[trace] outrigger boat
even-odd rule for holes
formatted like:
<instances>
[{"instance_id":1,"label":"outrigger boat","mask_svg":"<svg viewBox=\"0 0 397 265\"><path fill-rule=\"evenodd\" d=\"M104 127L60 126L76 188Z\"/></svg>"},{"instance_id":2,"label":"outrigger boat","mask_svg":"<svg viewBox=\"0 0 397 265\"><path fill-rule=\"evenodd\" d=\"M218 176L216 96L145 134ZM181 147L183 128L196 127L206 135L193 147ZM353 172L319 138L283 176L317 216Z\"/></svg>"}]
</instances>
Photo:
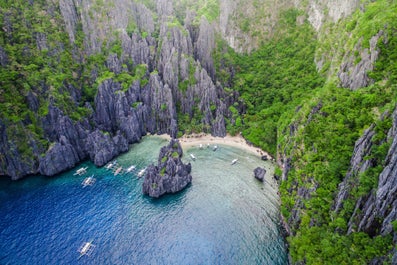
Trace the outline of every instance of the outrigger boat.
<instances>
[{"instance_id":1,"label":"outrigger boat","mask_svg":"<svg viewBox=\"0 0 397 265\"><path fill-rule=\"evenodd\" d=\"M216 144L213 148L213 151L216 151L218 147L217 146Z\"/></svg>"},{"instance_id":2,"label":"outrigger boat","mask_svg":"<svg viewBox=\"0 0 397 265\"><path fill-rule=\"evenodd\" d=\"M95 247L96 246L91 243L94 241L89 241L91 242L86 242L82 244L82 245L78 250L78 251L80 254L79 258L80 258L85 255L89 256L93 251Z\"/></svg>"},{"instance_id":3,"label":"outrigger boat","mask_svg":"<svg viewBox=\"0 0 397 265\"><path fill-rule=\"evenodd\" d=\"M192 154L190 154L190 156L194 162L196 159L196 157Z\"/></svg>"},{"instance_id":4,"label":"outrigger boat","mask_svg":"<svg viewBox=\"0 0 397 265\"><path fill-rule=\"evenodd\" d=\"M109 170L116 166L117 164L117 160L114 161L109 163L106 167L106 169L110 169Z\"/></svg>"},{"instance_id":5,"label":"outrigger boat","mask_svg":"<svg viewBox=\"0 0 397 265\"><path fill-rule=\"evenodd\" d=\"M94 175L91 176L86 178L85 178L82 183L83 187L90 186L92 186L96 181L97 180L93 177Z\"/></svg>"},{"instance_id":6,"label":"outrigger boat","mask_svg":"<svg viewBox=\"0 0 397 265\"><path fill-rule=\"evenodd\" d=\"M132 165L125 171L128 173L136 169L137 168L133 165Z\"/></svg>"},{"instance_id":7,"label":"outrigger boat","mask_svg":"<svg viewBox=\"0 0 397 265\"><path fill-rule=\"evenodd\" d=\"M238 159L234 159L231 163L231 165L233 165L237 163Z\"/></svg>"},{"instance_id":8,"label":"outrigger boat","mask_svg":"<svg viewBox=\"0 0 397 265\"><path fill-rule=\"evenodd\" d=\"M142 168L144 169L141 169L137 175L139 176L137 177L142 177L144 174L146 170L146 168Z\"/></svg>"},{"instance_id":9,"label":"outrigger boat","mask_svg":"<svg viewBox=\"0 0 397 265\"><path fill-rule=\"evenodd\" d=\"M119 174L122 170L123 169L121 165L120 167L115 170L114 175L115 176Z\"/></svg>"},{"instance_id":10,"label":"outrigger boat","mask_svg":"<svg viewBox=\"0 0 397 265\"><path fill-rule=\"evenodd\" d=\"M86 173L87 172L87 168L89 167L84 167L79 169L72 175L79 175L80 176Z\"/></svg>"}]
</instances>

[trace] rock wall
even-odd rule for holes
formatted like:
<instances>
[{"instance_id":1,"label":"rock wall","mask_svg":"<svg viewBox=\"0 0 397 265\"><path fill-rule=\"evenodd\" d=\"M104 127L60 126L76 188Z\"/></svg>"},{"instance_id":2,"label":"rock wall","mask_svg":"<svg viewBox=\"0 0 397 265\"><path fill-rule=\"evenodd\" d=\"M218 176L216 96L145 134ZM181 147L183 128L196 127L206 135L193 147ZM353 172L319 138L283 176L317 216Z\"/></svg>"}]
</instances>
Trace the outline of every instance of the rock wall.
<instances>
[{"instance_id":1,"label":"rock wall","mask_svg":"<svg viewBox=\"0 0 397 265\"><path fill-rule=\"evenodd\" d=\"M384 160L384 167L378 178L378 184L375 190L356 202L356 209L349 223L349 232L356 231L363 231L371 235L379 234L386 235L393 232L393 228L391 222L397 219L397 136L397 110L392 114L393 121L393 125L390 129L388 134L387 141L392 143ZM337 201L343 200L339 195ZM365 135L363 139L368 139Z\"/></svg>"},{"instance_id":2,"label":"rock wall","mask_svg":"<svg viewBox=\"0 0 397 265\"><path fill-rule=\"evenodd\" d=\"M377 47L378 40L383 36L383 31L380 31L377 35L373 36L369 42L370 49L365 48L365 49L362 48L361 39L356 45L353 51L349 51L344 57L338 75L342 87L349 88L353 90L368 86L372 83L372 80L368 77L368 73L374 69L374 65L379 55L379 51ZM354 53L359 53L360 59L361 59L358 63L354 63L355 59ZM388 40L386 38L384 41Z\"/></svg>"},{"instance_id":3,"label":"rock wall","mask_svg":"<svg viewBox=\"0 0 397 265\"><path fill-rule=\"evenodd\" d=\"M306 9L308 14L308 20L317 31L318 31L325 22L330 21L335 23L340 19L350 16L360 5L360 0L354 0L351 1L347 0L321 0L323 1L310 0L308 3L303 1L295 1L296 7L302 7L307 3Z\"/></svg>"},{"instance_id":4,"label":"rock wall","mask_svg":"<svg viewBox=\"0 0 397 265\"><path fill-rule=\"evenodd\" d=\"M59 90L70 97L72 104L76 107L84 107L89 114L78 121L71 119L69 111L59 108L56 99L45 98L46 92L53 88L43 80L43 91L38 94L31 92L27 94L26 101L32 111L37 113L43 101L49 101L48 114L41 117L37 116L39 125L43 130L43 140L50 143L48 148L43 148L39 139L33 137L27 147L35 152L24 156L17 147L18 143L11 139L5 127L1 130L2 138L0 164L0 175L10 176L14 179L35 173L51 176L71 168L84 159L91 159L98 167L103 165L117 155L128 150L128 145L138 141L147 133L166 133L176 137L178 132L178 114L187 114L192 120L194 112L200 112L200 122L208 133L218 136L226 136L226 126L225 117L229 114L228 107L234 103L233 96L229 96L220 85L216 85L216 72L211 55L215 45L215 27L202 17L199 24L190 23L196 18L193 12L187 12L185 22L177 22L173 4L169 1L157 0L154 7L126 0L103 1L83 0L66 1L62 0L48 0L54 17L58 11L63 23L59 25L59 30L68 34L76 64L84 63L90 55L107 54L103 65L98 65L90 72L89 85L98 87L93 102L83 102L82 87L70 85L66 81ZM143 77L148 83L134 82L126 86L115 77L140 66L144 66L146 70ZM37 49L42 50L48 49L46 33L36 34ZM9 63L7 52L0 47L0 65L4 66ZM114 77L98 82L104 71L110 71ZM115 43L121 45L121 52L110 52ZM74 73L77 80L82 73L80 69ZM79 44L79 36L83 36L83 45ZM59 44L59 48L63 51L64 45ZM181 83L187 84L182 90ZM30 134L27 129L24 134Z\"/></svg>"},{"instance_id":5,"label":"rock wall","mask_svg":"<svg viewBox=\"0 0 397 265\"><path fill-rule=\"evenodd\" d=\"M167 193L175 193L180 191L190 184L192 180L190 163L184 165L181 159L183 153L179 140L171 139L169 145L161 148L158 160L158 166L150 165L147 170L142 188L144 193L152 197L157 198Z\"/></svg>"}]
</instances>

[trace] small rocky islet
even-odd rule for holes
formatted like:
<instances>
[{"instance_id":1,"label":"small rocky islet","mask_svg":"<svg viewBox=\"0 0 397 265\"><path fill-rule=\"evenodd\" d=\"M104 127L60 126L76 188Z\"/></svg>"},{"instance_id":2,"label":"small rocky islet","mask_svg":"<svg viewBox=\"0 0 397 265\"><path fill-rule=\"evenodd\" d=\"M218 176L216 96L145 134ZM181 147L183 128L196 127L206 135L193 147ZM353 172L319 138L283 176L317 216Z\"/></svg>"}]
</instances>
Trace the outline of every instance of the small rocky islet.
<instances>
[{"instance_id":1,"label":"small rocky islet","mask_svg":"<svg viewBox=\"0 0 397 265\"><path fill-rule=\"evenodd\" d=\"M161 148L158 160L158 164L157 166L153 164L148 167L143 184L142 189L143 193L151 197L156 198L168 193L175 193L181 191L190 184L192 180L191 171L191 163L184 164L181 159L184 153L178 139L171 139L169 144Z\"/></svg>"}]
</instances>

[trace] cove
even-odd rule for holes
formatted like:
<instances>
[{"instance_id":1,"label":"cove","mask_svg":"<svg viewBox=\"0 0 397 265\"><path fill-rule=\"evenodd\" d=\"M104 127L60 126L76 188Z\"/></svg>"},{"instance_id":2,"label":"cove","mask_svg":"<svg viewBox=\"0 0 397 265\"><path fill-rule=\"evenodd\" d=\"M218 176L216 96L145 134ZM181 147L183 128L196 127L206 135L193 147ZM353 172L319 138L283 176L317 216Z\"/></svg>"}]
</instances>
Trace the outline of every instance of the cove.
<instances>
[{"instance_id":1,"label":"cove","mask_svg":"<svg viewBox=\"0 0 397 265\"><path fill-rule=\"evenodd\" d=\"M134 164L138 169L130 173L115 176L104 168L97 168L90 162L83 163L76 168L52 178L37 176L14 182L4 179L0 180L0 209L2 216L0 223L0 264L288 264L287 251L280 230L277 190L271 178L273 170L271 163L241 149L229 146L219 145L217 150L194 147L184 150L184 160L192 164L193 183L179 194L167 195L159 199L153 199L142 195L142 178L137 177L138 171L156 161L160 148L169 142L159 137L151 136L132 146L129 152L118 157L118 161L124 168ZM268 183L261 183L253 177L253 169L258 166L266 167ZM78 249L84 242L92 240L95 248L90 256L79 257ZM96 179L94 185L83 188L81 184L84 178L93 174ZM86 176L73 175L79 167L88 167ZM190 152L197 158L194 162L190 158ZM239 159L235 165L231 165L232 159Z\"/></svg>"}]
</instances>

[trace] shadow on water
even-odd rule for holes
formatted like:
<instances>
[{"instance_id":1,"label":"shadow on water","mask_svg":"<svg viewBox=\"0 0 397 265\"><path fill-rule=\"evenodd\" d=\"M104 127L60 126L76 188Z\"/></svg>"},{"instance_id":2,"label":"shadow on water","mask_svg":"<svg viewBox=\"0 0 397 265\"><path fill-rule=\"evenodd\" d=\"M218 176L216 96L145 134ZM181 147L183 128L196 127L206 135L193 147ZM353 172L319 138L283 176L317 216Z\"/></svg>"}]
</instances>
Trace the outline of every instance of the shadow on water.
<instances>
[{"instance_id":1,"label":"shadow on water","mask_svg":"<svg viewBox=\"0 0 397 265\"><path fill-rule=\"evenodd\" d=\"M162 196L159 198L151 198L150 196L146 195L142 195L144 200L154 206L159 207L163 207L169 205L170 203L180 205L186 202L186 194L189 193L191 188L192 188L192 184L190 183L184 189L176 193L170 194L166 194Z\"/></svg>"}]
</instances>

